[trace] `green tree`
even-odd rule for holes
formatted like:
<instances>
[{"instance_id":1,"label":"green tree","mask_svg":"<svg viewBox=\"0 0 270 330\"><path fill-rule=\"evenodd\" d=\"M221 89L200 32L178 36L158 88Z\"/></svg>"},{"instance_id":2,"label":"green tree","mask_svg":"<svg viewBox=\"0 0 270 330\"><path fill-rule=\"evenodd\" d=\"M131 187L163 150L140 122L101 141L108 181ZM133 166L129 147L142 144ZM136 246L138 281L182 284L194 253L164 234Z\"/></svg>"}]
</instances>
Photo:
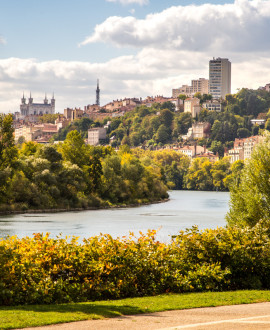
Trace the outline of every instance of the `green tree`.
<instances>
[{"instance_id":1,"label":"green tree","mask_svg":"<svg viewBox=\"0 0 270 330\"><path fill-rule=\"evenodd\" d=\"M54 124L56 119L58 118L59 114L44 114L44 115L39 117L39 122L42 123L50 123Z\"/></svg>"},{"instance_id":2,"label":"green tree","mask_svg":"<svg viewBox=\"0 0 270 330\"><path fill-rule=\"evenodd\" d=\"M192 190L203 190L209 191L214 190L214 188L212 176L212 163L206 158L195 158L193 160L185 178L185 185L187 189Z\"/></svg>"},{"instance_id":3,"label":"green tree","mask_svg":"<svg viewBox=\"0 0 270 330\"><path fill-rule=\"evenodd\" d=\"M269 227L270 211L270 179L269 181L270 173L270 135L267 134L263 143L261 143L254 149L250 160L246 163L244 168L241 173L241 179L234 182L233 186L231 187L230 206L230 210L226 217L229 225L250 226L252 227L261 220L266 222Z\"/></svg>"},{"instance_id":4,"label":"green tree","mask_svg":"<svg viewBox=\"0 0 270 330\"><path fill-rule=\"evenodd\" d=\"M17 141L17 145L19 145L19 146L23 144L24 142L25 144L25 137L24 136L20 136Z\"/></svg>"},{"instance_id":5,"label":"green tree","mask_svg":"<svg viewBox=\"0 0 270 330\"><path fill-rule=\"evenodd\" d=\"M267 119L266 123L265 124L265 129L269 131L270 131L270 119Z\"/></svg>"},{"instance_id":6,"label":"green tree","mask_svg":"<svg viewBox=\"0 0 270 330\"><path fill-rule=\"evenodd\" d=\"M0 114L0 170L8 167L12 167L14 166L18 156L18 150L16 146L15 145L13 133L14 133L13 124L13 119L11 114L6 115Z\"/></svg>"},{"instance_id":7,"label":"green tree","mask_svg":"<svg viewBox=\"0 0 270 330\"><path fill-rule=\"evenodd\" d=\"M170 139L170 134L168 128L163 124L162 124L157 131L155 138L156 142L158 142L159 144L159 142L164 144L165 143L169 141Z\"/></svg>"},{"instance_id":8,"label":"green tree","mask_svg":"<svg viewBox=\"0 0 270 330\"><path fill-rule=\"evenodd\" d=\"M183 100L183 101L188 97L184 94L179 94L178 97L178 99Z\"/></svg>"},{"instance_id":9,"label":"green tree","mask_svg":"<svg viewBox=\"0 0 270 330\"><path fill-rule=\"evenodd\" d=\"M174 116L173 112L169 111L171 110L165 109L161 111L160 115L160 119L161 123L165 125L167 128L171 128L172 124L172 123Z\"/></svg>"},{"instance_id":10,"label":"green tree","mask_svg":"<svg viewBox=\"0 0 270 330\"><path fill-rule=\"evenodd\" d=\"M244 167L244 161L242 160L238 160L233 163L231 167L231 172L229 175L228 174L224 180L224 184L227 189L231 190L231 187L235 186L235 187L239 185L241 177L241 174Z\"/></svg>"},{"instance_id":11,"label":"green tree","mask_svg":"<svg viewBox=\"0 0 270 330\"><path fill-rule=\"evenodd\" d=\"M212 152L220 154L219 155L219 157L223 157L224 153L224 148L223 144L219 141L212 141L210 149Z\"/></svg>"},{"instance_id":12,"label":"green tree","mask_svg":"<svg viewBox=\"0 0 270 330\"><path fill-rule=\"evenodd\" d=\"M250 136L250 131L246 128L240 128L237 130L237 134L239 138L246 138Z\"/></svg>"},{"instance_id":13,"label":"green tree","mask_svg":"<svg viewBox=\"0 0 270 330\"><path fill-rule=\"evenodd\" d=\"M176 111L175 110L175 106L172 102L168 101L163 103L162 102L160 109L167 109L171 111L172 112Z\"/></svg>"},{"instance_id":14,"label":"green tree","mask_svg":"<svg viewBox=\"0 0 270 330\"><path fill-rule=\"evenodd\" d=\"M59 151L62 155L65 161L69 161L73 164L77 164L80 168L88 163L89 155L87 146L86 146L82 137L78 131L74 130L74 131L69 132L65 141L58 147Z\"/></svg>"},{"instance_id":15,"label":"green tree","mask_svg":"<svg viewBox=\"0 0 270 330\"><path fill-rule=\"evenodd\" d=\"M176 117L175 116L174 123L174 135L182 134L181 135L187 134L188 130L192 125L192 117L190 113L185 112L183 113L182 113Z\"/></svg>"},{"instance_id":16,"label":"green tree","mask_svg":"<svg viewBox=\"0 0 270 330\"><path fill-rule=\"evenodd\" d=\"M212 172L213 184L215 188L221 191L223 191L227 189L225 182L226 177L231 174L230 167L230 161L228 157L225 157L220 160L214 163L212 168Z\"/></svg>"}]
</instances>

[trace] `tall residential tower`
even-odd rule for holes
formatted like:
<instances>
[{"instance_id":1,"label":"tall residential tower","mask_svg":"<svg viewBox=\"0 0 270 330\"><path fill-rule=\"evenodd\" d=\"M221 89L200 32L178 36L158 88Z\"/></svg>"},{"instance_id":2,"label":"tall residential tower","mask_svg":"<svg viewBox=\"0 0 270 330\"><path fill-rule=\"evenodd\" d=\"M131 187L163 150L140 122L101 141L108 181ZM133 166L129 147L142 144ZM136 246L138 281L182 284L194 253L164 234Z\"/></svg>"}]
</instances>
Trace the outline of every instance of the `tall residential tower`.
<instances>
[{"instance_id":1,"label":"tall residential tower","mask_svg":"<svg viewBox=\"0 0 270 330\"><path fill-rule=\"evenodd\" d=\"M228 59L222 58L212 58L214 59L209 61L209 92L213 97L213 99L221 99L219 98L225 99L226 94L230 94L231 92L231 63Z\"/></svg>"}]
</instances>

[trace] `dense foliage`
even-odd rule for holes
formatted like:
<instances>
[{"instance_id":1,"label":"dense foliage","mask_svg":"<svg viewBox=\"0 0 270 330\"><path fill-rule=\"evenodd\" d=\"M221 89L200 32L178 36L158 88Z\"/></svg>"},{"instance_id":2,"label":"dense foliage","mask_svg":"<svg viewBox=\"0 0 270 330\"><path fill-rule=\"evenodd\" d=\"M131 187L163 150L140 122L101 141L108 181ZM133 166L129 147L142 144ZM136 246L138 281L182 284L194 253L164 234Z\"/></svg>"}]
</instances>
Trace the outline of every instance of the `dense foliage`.
<instances>
[{"instance_id":1,"label":"dense foliage","mask_svg":"<svg viewBox=\"0 0 270 330\"><path fill-rule=\"evenodd\" d=\"M128 148L123 148L117 153L110 147L93 147L85 144L79 132L75 130L68 133L66 140L62 144L42 146L32 142L24 143L19 150L14 144L11 116L0 116L0 210L5 211L33 209L80 208L106 206L114 204L125 204L150 202L160 200L168 197L160 167L144 166L138 158L132 155Z\"/></svg>"},{"instance_id":2,"label":"dense foliage","mask_svg":"<svg viewBox=\"0 0 270 330\"><path fill-rule=\"evenodd\" d=\"M164 144L178 141L179 134L186 134L192 123L192 119L190 113L180 113L174 112L174 108L173 104L169 102L166 102L162 104L154 104L150 107L145 106L141 106L119 118L112 119L110 127L108 131L108 137L114 139L113 146L117 146L122 144L126 144L134 147L141 145L147 146L158 145L164 145Z\"/></svg>"},{"instance_id":3,"label":"dense foliage","mask_svg":"<svg viewBox=\"0 0 270 330\"><path fill-rule=\"evenodd\" d=\"M233 184L234 178L239 177L244 165L244 161L238 161L234 164L230 164L229 158L225 157L214 163L210 162L207 158L196 158L191 160L185 155L179 152L169 149L152 151L135 148L131 152L135 155L145 164L150 164L159 166L163 174L163 177L165 182L169 188L179 190L186 189L190 190L213 191L217 190L220 191L225 191L229 190L231 185Z\"/></svg>"},{"instance_id":4,"label":"dense foliage","mask_svg":"<svg viewBox=\"0 0 270 330\"><path fill-rule=\"evenodd\" d=\"M250 159L246 164L239 178L233 181L231 189L230 211L227 216L228 223L231 225L249 226L253 226L261 220L269 224L270 214L270 180L269 182L270 175L270 135L267 134L262 142L254 149Z\"/></svg>"},{"instance_id":5,"label":"dense foliage","mask_svg":"<svg viewBox=\"0 0 270 330\"><path fill-rule=\"evenodd\" d=\"M0 305L47 303L56 303L137 296L152 295L168 292L176 292L213 291L262 288L270 289L269 277L270 273L270 240L264 229L259 225L252 229L224 228L199 232L196 227L179 233L168 245L155 240L155 231L150 231L136 239L132 234L128 237L113 239L110 235L98 236L86 239L80 245L75 238L70 240L63 238L51 239L49 235L35 234L33 238L28 237L21 239L13 237L0 240Z\"/></svg>"}]
</instances>

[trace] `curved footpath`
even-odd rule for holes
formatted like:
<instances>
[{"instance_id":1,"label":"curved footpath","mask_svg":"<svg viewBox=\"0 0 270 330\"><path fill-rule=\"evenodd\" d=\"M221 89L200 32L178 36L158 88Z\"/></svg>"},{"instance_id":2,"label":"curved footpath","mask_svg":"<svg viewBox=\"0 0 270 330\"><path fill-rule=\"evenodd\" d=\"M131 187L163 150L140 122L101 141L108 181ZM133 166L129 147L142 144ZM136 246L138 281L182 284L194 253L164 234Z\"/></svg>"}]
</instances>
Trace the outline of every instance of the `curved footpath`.
<instances>
[{"instance_id":1,"label":"curved footpath","mask_svg":"<svg viewBox=\"0 0 270 330\"><path fill-rule=\"evenodd\" d=\"M270 329L270 302L262 303L239 305L202 308L162 312L119 317L110 319L85 321L61 324L35 328L27 328L27 330L84 330L88 329L99 330L150 330L161 329L165 330L188 329L204 330L219 329L233 330L244 329Z\"/></svg>"}]
</instances>

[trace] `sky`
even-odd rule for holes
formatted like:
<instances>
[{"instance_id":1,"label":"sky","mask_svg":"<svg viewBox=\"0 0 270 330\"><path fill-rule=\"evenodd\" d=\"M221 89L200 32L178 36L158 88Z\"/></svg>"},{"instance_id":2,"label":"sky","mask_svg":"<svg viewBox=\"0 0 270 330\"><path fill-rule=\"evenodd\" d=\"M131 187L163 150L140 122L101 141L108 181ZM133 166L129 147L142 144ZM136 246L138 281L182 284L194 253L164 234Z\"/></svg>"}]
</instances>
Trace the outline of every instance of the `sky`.
<instances>
[{"instance_id":1,"label":"sky","mask_svg":"<svg viewBox=\"0 0 270 330\"><path fill-rule=\"evenodd\" d=\"M99 78L101 92L101 105L123 97L171 96L171 90L185 84L190 84L192 79L208 78L209 70L209 60L215 57L228 58L232 63L232 93L243 87L256 89L270 82L270 0L200 0L194 1L180 0L16 0L0 0L0 113L14 112L18 111L23 93L28 98L31 91L34 102L42 103L46 92L49 99L54 92L56 103L56 112L62 112L65 108L82 107L95 103L95 90Z\"/></svg>"}]
</instances>

